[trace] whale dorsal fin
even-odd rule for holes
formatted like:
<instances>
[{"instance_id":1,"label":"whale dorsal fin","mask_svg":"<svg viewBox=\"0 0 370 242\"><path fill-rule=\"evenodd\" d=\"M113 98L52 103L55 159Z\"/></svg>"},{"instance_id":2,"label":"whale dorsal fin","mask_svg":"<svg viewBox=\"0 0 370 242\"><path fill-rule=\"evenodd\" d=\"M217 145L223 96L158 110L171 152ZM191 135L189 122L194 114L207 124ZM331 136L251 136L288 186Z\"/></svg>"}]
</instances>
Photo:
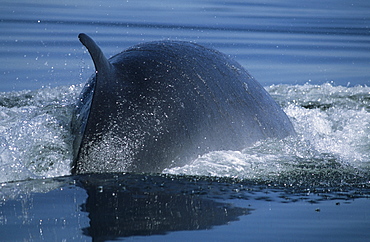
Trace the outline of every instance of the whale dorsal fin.
<instances>
[{"instance_id":1,"label":"whale dorsal fin","mask_svg":"<svg viewBox=\"0 0 370 242\"><path fill-rule=\"evenodd\" d=\"M87 48L94 63L96 72L97 74L99 73L104 75L109 73L111 70L112 66L99 47L92 38L91 38L87 35L83 33L79 33L78 37L81 43Z\"/></svg>"}]
</instances>

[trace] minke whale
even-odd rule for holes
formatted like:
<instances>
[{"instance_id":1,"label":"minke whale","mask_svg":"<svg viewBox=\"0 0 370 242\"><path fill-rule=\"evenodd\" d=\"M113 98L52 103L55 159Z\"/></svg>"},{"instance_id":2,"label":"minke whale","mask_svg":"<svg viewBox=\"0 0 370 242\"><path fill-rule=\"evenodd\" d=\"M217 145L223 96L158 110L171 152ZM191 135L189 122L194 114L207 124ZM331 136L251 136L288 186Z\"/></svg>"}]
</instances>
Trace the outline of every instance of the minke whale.
<instances>
[{"instance_id":1,"label":"minke whale","mask_svg":"<svg viewBox=\"0 0 370 242\"><path fill-rule=\"evenodd\" d=\"M88 35L81 33L78 38L90 53L96 70L83 89L77 103L72 121L72 131L74 135L73 150L74 154L72 174L115 172L139 172L158 173L164 169L188 164L199 156L208 152L220 150L241 150L262 139L271 138L281 139L296 133L288 117L262 86L238 63L220 52L191 42L175 41L158 41L139 44L107 59L96 43Z\"/></svg>"}]
</instances>

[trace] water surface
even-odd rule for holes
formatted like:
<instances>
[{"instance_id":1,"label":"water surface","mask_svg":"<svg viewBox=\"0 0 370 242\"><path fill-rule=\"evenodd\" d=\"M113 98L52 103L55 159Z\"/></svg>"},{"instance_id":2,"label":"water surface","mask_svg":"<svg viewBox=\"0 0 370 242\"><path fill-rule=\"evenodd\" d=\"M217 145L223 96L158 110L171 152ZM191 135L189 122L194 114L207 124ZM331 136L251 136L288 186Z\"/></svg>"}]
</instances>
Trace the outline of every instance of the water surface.
<instances>
[{"instance_id":1,"label":"water surface","mask_svg":"<svg viewBox=\"0 0 370 242\"><path fill-rule=\"evenodd\" d=\"M85 81L92 71L92 64L85 50L77 40L78 33L83 32L92 35L101 46L107 56L113 55L132 45L146 41L164 39L176 39L193 41L213 47L234 57L254 75L264 85L284 83L293 84L303 84L310 81L316 84L332 81L339 85L368 84L370 59L369 23L370 19L368 13L370 3L366 1L288 1L233 1L229 2L215 1L130 1L67 1L51 3L47 1L3 1L1 11L0 57L1 61L0 74L1 91L35 89L45 86L70 85Z\"/></svg>"},{"instance_id":2,"label":"water surface","mask_svg":"<svg viewBox=\"0 0 370 242\"><path fill-rule=\"evenodd\" d=\"M133 240L222 240L257 240L356 241L364 241L369 238L370 152L370 28L370 3L366 1L235 1L228 2L216 1L69 1L3 1L0 11L0 130L0 240L75 240L79 241L121 239L129 237ZM281 140L265 140L239 151L218 151L205 154L186 166L163 170L163 174L109 174L101 176L71 176L70 169L72 155L70 123L75 102L86 80L94 71L93 64L85 48L79 43L77 36L81 31L89 34L97 41L108 57L140 42L165 39L193 41L224 52L240 62L268 91L283 108L293 123L298 135Z\"/></svg>"}]
</instances>

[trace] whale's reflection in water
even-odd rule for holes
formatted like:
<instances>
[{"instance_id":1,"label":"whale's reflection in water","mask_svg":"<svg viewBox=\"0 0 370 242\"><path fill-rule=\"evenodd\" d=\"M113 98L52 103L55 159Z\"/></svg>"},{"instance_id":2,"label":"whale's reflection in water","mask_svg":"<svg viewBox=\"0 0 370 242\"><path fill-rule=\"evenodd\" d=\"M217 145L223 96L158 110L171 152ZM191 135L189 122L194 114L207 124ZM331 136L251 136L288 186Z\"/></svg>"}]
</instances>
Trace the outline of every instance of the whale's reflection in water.
<instances>
[{"instance_id":1,"label":"whale's reflection in water","mask_svg":"<svg viewBox=\"0 0 370 242\"><path fill-rule=\"evenodd\" d=\"M95 240L104 241L104 240L137 235L147 235L164 234L171 231L196 230L209 229L217 225L223 225L229 222L238 220L239 216L248 214L252 209L236 207L232 205L210 197L207 190L214 190L211 183L205 184L189 183L188 179L181 179L177 178L172 180L158 176L131 175L127 176L95 175L83 176L80 181L83 188L88 192L88 197L82 209L89 214L90 223L90 227L83 229L85 235L91 236Z\"/></svg>"},{"instance_id":2,"label":"whale's reflection in water","mask_svg":"<svg viewBox=\"0 0 370 242\"><path fill-rule=\"evenodd\" d=\"M314 242L319 238L333 238L333 228L337 240L350 240L354 238L368 238L369 231L368 208L370 191L368 185L359 180L355 185L317 186L304 184L291 186L277 183L259 183L255 181L216 177L154 174L88 174L86 175L70 176L48 179L39 179L5 183L0 185L0 241L101 241L134 239L160 241L164 239L181 240L184 236L190 241L202 234L202 239L233 240L259 240L270 241L301 237ZM194 230L203 230L200 234ZM181 230L181 233L170 233Z\"/></svg>"},{"instance_id":3,"label":"whale's reflection in water","mask_svg":"<svg viewBox=\"0 0 370 242\"><path fill-rule=\"evenodd\" d=\"M50 241L69 240L85 241L89 236L94 241L101 241L112 240L132 236L144 236L165 234L172 231L185 231L210 229L214 226L227 224L232 221L236 221L240 216L249 214L252 209L232 206L232 189L241 185L231 183L214 178L182 176L131 174L89 174L46 179L38 179L7 183L3 183L0 189L0 241L6 240L21 241L30 239Z\"/></svg>"}]
</instances>

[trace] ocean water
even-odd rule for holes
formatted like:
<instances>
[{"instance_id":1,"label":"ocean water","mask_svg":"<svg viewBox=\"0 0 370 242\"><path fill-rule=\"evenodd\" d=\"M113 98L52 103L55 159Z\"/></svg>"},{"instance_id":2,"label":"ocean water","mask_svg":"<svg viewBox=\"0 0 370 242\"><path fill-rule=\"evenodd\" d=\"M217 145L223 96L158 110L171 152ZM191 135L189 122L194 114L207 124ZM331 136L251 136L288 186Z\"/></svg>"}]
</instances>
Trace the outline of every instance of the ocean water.
<instances>
[{"instance_id":1,"label":"ocean water","mask_svg":"<svg viewBox=\"0 0 370 242\"><path fill-rule=\"evenodd\" d=\"M3 1L0 22L0 135L0 240L19 241L58 240L99 241L123 238L157 241L170 240L254 240L363 241L370 237L370 199L370 20L369 16L370 4L366 1L234 1L93 1L34 2L24 1ZM95 70L86 49L78 42L77 34L84 31L95 39L107 56L111 56L137 43L161 39L188 40L220 50L238 61L262 84L289 116L297 132L297 137L288 137L283 140L264 140L239 151L216 151L201 156L188 165L164 170L162 174L115 174L84 176L71 176L72 140L70 125L74 104L87 79Z\"/></svg>"}]
</instances>

